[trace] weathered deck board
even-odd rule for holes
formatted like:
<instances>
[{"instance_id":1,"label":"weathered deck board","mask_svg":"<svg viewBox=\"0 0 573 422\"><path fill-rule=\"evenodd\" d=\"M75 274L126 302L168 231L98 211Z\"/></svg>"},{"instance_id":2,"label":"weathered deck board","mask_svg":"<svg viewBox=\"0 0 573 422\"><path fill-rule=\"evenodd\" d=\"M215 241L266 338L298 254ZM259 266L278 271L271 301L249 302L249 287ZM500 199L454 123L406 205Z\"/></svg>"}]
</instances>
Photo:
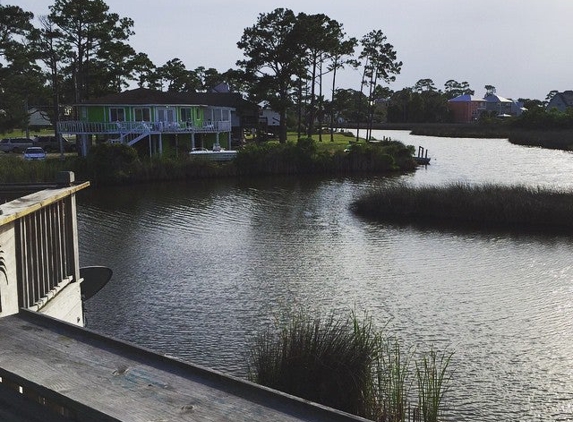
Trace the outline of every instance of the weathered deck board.
<instances>
[{"instance_id":1,"label":"weathered deck board","mask_svg":"<svg viewBox=\"0 0 573 422\"><path fill-rule=\"evenodd\" d=\"M29 386L51 402L60 403L77 415L79 420L162 421L329 421L336 422L365 420L338 412L210 370L165 357L135 346L99 335L88 330L63 323L25 310L19 314L0 319L0 377L16 381L25 388Z\"/></svg>"}]
</instances>

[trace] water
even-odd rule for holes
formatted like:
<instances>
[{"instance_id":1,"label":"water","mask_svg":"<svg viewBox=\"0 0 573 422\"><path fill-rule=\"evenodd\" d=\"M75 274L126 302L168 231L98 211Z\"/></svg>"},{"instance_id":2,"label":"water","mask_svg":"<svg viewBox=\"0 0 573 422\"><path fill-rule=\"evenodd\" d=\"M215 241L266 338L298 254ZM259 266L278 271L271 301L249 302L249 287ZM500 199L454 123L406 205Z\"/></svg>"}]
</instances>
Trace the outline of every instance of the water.
<instances>
[{"instance_id":1,"label":"water","mask_svg":"<svg viewBox=\"0 0 573 422\"><path fill-rule=\"evenodd\" d=\"M573 419L573 294L572 237L427 229L366 222L353 215L347 206L361 194L388 183L441 184L452 182L522 184L566 190L573 189L573 154L564 152L514 146L503 140L455 139L410 136L405 132L379 132L375 137L389 136L429 150L432 165L399 177L298 178L283 177L242 180L221 180L115 188L101 191L90 189L78 197L81 265L109 265L114 271L112 282L86 304L89 328L171 355L238 376L246 376L249 341L263 328L301 308L317 312L369 312L377 326L420 351L432 349L454 351L451 368L455 371L447 398L447 421L544 421Z\"/></svg>"}]
</instances>

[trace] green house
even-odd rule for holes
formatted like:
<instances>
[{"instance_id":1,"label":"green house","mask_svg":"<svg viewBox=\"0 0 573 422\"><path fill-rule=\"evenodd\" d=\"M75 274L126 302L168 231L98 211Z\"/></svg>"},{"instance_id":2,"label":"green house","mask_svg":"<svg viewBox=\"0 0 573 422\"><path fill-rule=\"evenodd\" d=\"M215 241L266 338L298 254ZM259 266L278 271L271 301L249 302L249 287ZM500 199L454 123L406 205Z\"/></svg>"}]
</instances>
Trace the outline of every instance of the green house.
<instances>
[{"instance_id":1,"label":"green house","mask_svg":"<svg viewBox=\"0 0 573 422\"><path fill-rule=\"evenodd\" d=\"M232 149L234 138L241 137L246 121L252 121L258 112L256 106L242 99L239 94L229 93L182 93L166 92L139 88L83 102L74 107L74 120L68 120L57 123L60 134L77 137L82 155L86 155L90 145L101 142L125 143L151 155L162 154L167 150L174 151L190 151L200 149L223 148Z\"/></svg>"}]
</instances>

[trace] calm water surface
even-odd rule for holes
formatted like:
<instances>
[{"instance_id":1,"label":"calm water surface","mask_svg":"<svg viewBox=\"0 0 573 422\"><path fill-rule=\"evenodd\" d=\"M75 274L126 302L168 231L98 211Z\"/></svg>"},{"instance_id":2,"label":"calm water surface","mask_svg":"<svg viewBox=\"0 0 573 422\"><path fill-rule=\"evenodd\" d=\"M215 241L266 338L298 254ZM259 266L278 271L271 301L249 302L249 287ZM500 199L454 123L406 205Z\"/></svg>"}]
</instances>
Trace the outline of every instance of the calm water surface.
<instances>
[{"instance_id":1,"label":"calm water surface","mask_svg":"<svg viewBox=\"0 0 573 422\"><path fill-rule=\"evenodd\" d=\"M433 164L412 174L397 177L309 178L284 177L254 180L221 180L179 184L126 187L102 190L91 189L78 197L81 265L107 265L115 271L111 283L86 304L89 328L168 354L238 376L245 376L249 341L264 327L300 308L321 312L368 312L378 326L416 350L445 349L454 352L451 368L455 371L448 397L447 421L564 421L573 419L573 240L571 236L444 231L369 223L354 216L347 208L361 194L389 183L442 184L451 182L523 184L573 190L573 153L514 146L504 140L452 139L413 136L401 131L375 133L375 137L389 136L428 149Z\"/></svg>"}]
</instances>

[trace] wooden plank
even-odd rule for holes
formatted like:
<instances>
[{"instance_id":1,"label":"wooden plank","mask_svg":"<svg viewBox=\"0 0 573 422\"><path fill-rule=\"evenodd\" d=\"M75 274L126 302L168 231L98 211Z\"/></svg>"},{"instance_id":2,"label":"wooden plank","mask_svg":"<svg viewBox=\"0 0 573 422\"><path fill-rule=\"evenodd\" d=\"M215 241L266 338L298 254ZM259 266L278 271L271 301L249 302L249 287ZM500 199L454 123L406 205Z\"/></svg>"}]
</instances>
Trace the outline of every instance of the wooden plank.
<instances>
[{"instance_id":1,"label":"wooden plank","mask_svg":"<svg viewBox=\"0 0 573 422\"><path fill-rule=\"evenodd\" d=\"M165 357L144 349L100 335L85 329L67 324L24 310L20 314L0 319L0 376L21 382L25 389L33 388L50 403L58 403L72 410L78 420L163 421L270 421L283 422L306 421L322 421L341 422L366 420L330 409L214 371Z\"/></svg>"}]
</instances>

